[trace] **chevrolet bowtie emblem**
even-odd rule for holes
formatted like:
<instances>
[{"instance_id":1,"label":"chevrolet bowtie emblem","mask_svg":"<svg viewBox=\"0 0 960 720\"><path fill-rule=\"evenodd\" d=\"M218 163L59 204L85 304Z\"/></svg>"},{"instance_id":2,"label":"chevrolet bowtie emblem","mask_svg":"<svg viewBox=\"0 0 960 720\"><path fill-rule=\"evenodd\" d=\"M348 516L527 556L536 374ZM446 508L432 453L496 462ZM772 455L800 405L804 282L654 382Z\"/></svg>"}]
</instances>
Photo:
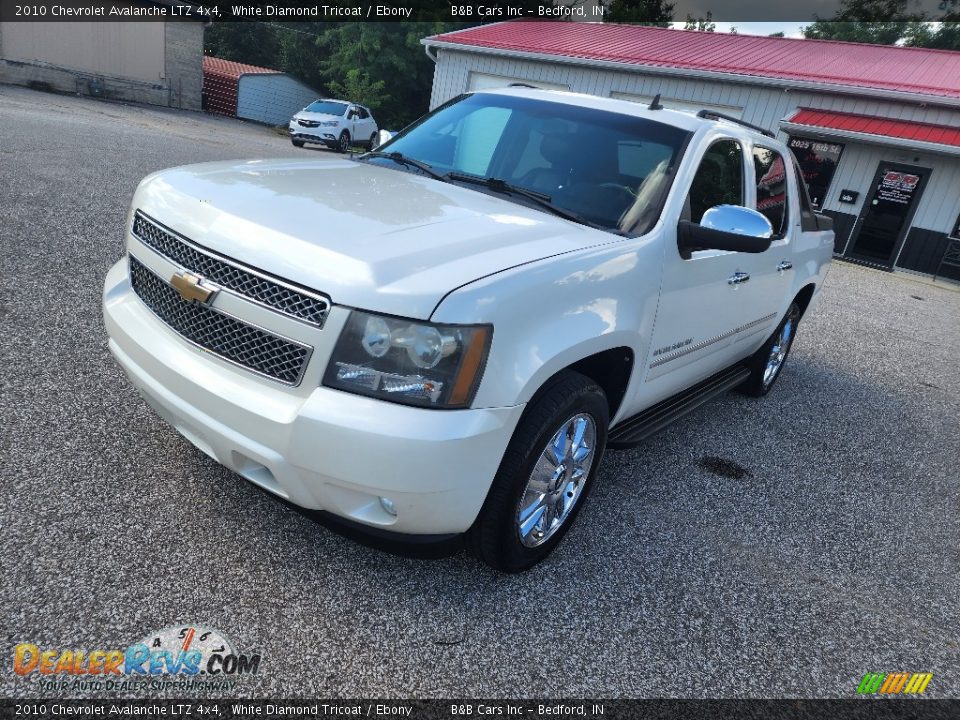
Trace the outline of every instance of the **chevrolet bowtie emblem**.
<instances>
[{"instance_id":1,"label":"chevrolet bowtie emblem","mask_svg":"<svg viewBox=\"0 0 960 720\"><path fill-rule=\"evenodd\" d=\"M182 298L188 302L193 301L201 303L206 303L212 298L217 289L202 286L203 278L187 273L177 273L171 277L170 283L179 293Z\"/></svg>"}]
</instances>

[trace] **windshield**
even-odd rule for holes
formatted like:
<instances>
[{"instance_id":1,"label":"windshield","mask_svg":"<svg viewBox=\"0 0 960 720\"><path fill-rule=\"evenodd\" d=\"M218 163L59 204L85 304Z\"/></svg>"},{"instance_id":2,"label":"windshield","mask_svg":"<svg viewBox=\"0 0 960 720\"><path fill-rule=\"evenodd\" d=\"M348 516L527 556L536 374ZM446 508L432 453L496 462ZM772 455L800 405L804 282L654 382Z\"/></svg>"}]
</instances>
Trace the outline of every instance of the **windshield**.
<instances>
[{"instance_id":1,"label":"windshield","mask_svg":"<svg viewBox=\"0 0 960 720\"><path fill-rule=\"evenodd\" d=\"M348 106L344 103L326 100L317 100L308 106L305 111L314 113L327 114L337 116L343 116Z\"/></svg>"},{"instance_id":2,"label":"windshield","mask_svg":"<svg viewBox=\"0 0 960 720\"><path fill-rule=\"evenodd\" d=\"M673 171L690 133L672 126L624 114L525 97L480 93L456 98L409 127L381 148L386 153L396 153L426 163L439 174L460 173L497 180L549 197L551 203L603 229L628 234L643 234L657 221L673 177ZM385 158L372 158L368 161L414 172ZM522 196L500 193L509 199L524 203ZM473 184L468 186L481 191L497 190Z\"/></svg>"}]
</instances>

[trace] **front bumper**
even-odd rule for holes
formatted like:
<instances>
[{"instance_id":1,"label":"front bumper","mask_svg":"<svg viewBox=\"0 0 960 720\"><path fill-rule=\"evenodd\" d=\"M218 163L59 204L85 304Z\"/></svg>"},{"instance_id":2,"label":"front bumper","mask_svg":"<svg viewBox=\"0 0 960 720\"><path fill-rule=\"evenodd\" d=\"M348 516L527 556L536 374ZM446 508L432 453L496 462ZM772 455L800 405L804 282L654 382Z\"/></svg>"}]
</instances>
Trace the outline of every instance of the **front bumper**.
<instances>
[{"instance_id":1,"label":"front bumper","mask_svg":"<svg viewBox=\"0 0 960 720\"><path fill-rule=\"evenodd\" d=\"M304 508L324 511L372 527L404 534L446 534L467 531L479 512L524 406L446 411L402 406L313 385L322 374L327 352L318 346L301 388L285 387L233 366L189 344L156 317L137 297L130 285L126 259L109 271L104 288L104 314L110 349L137 390L160 415L203 452L255 484ZM385 512L378 498L387 497L396 505L396 517ZM341 327L332 310L324 335Z\"/></svg>"},{"instance_id":2,"label":"front bumper","mask_svg":"<svg viewBox=\"0 0 960 720\"><path fill-rule=\"evenodd\" d=\"M337 146L338 136L332 133L329 129L323 128L303 128L298 126L288 128L288 132L290 139L309 143L323 144L329 147Z\"/></svg>"}]
</instances>

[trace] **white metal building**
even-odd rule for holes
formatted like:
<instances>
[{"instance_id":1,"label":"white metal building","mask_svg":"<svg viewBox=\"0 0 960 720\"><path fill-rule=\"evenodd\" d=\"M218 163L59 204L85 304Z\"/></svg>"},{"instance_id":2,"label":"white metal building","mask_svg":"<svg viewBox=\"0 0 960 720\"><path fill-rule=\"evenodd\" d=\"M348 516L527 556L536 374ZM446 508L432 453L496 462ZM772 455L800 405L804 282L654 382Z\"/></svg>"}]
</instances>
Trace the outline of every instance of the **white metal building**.
<instances>
[{"instance_id":1,"label":"white metal building","mask_svg":"<svg viewBox=\"0 0 960 720\"><path fill-rule=\"evenodd\" d=\"M837 256L877 267L934 273L951 237L960 237L960 52L821 41L718 34L629 25L523 21L481 26L423 39L427 52L436 62L431 107L470 90L519 82L542 87L648 102L659 93L664 106L684 110L712 109L775 131L791 146L801 165L813 201L835 220ZM942 275L960 279L958 268L944 268Z\"/></svg>"}]
</instances>

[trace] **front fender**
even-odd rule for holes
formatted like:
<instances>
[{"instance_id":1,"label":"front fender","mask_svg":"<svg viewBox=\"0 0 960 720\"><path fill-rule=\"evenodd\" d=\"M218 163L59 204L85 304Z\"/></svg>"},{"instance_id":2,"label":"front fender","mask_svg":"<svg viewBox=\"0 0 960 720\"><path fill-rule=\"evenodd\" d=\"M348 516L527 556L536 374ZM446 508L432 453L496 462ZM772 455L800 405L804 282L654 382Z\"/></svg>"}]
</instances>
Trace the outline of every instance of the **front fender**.
<instances>
[{"instance_id":1,"label":"front fender","mask_svg":"<svg viewBox=\"0 0 960 720\"><path fill-rule=\"evenodd\" d=\"M660 233L652 233L642 238L618 238L603 246L557 256L495 274L464 286L444 298L430 318L437 323L491 323L495 330L485 371L473 407L502 407L528 402L548 378L585 357L613 348L628 347L637 359L646 357L660 288L663 252Z\"/></svg>"}]
</instances>

